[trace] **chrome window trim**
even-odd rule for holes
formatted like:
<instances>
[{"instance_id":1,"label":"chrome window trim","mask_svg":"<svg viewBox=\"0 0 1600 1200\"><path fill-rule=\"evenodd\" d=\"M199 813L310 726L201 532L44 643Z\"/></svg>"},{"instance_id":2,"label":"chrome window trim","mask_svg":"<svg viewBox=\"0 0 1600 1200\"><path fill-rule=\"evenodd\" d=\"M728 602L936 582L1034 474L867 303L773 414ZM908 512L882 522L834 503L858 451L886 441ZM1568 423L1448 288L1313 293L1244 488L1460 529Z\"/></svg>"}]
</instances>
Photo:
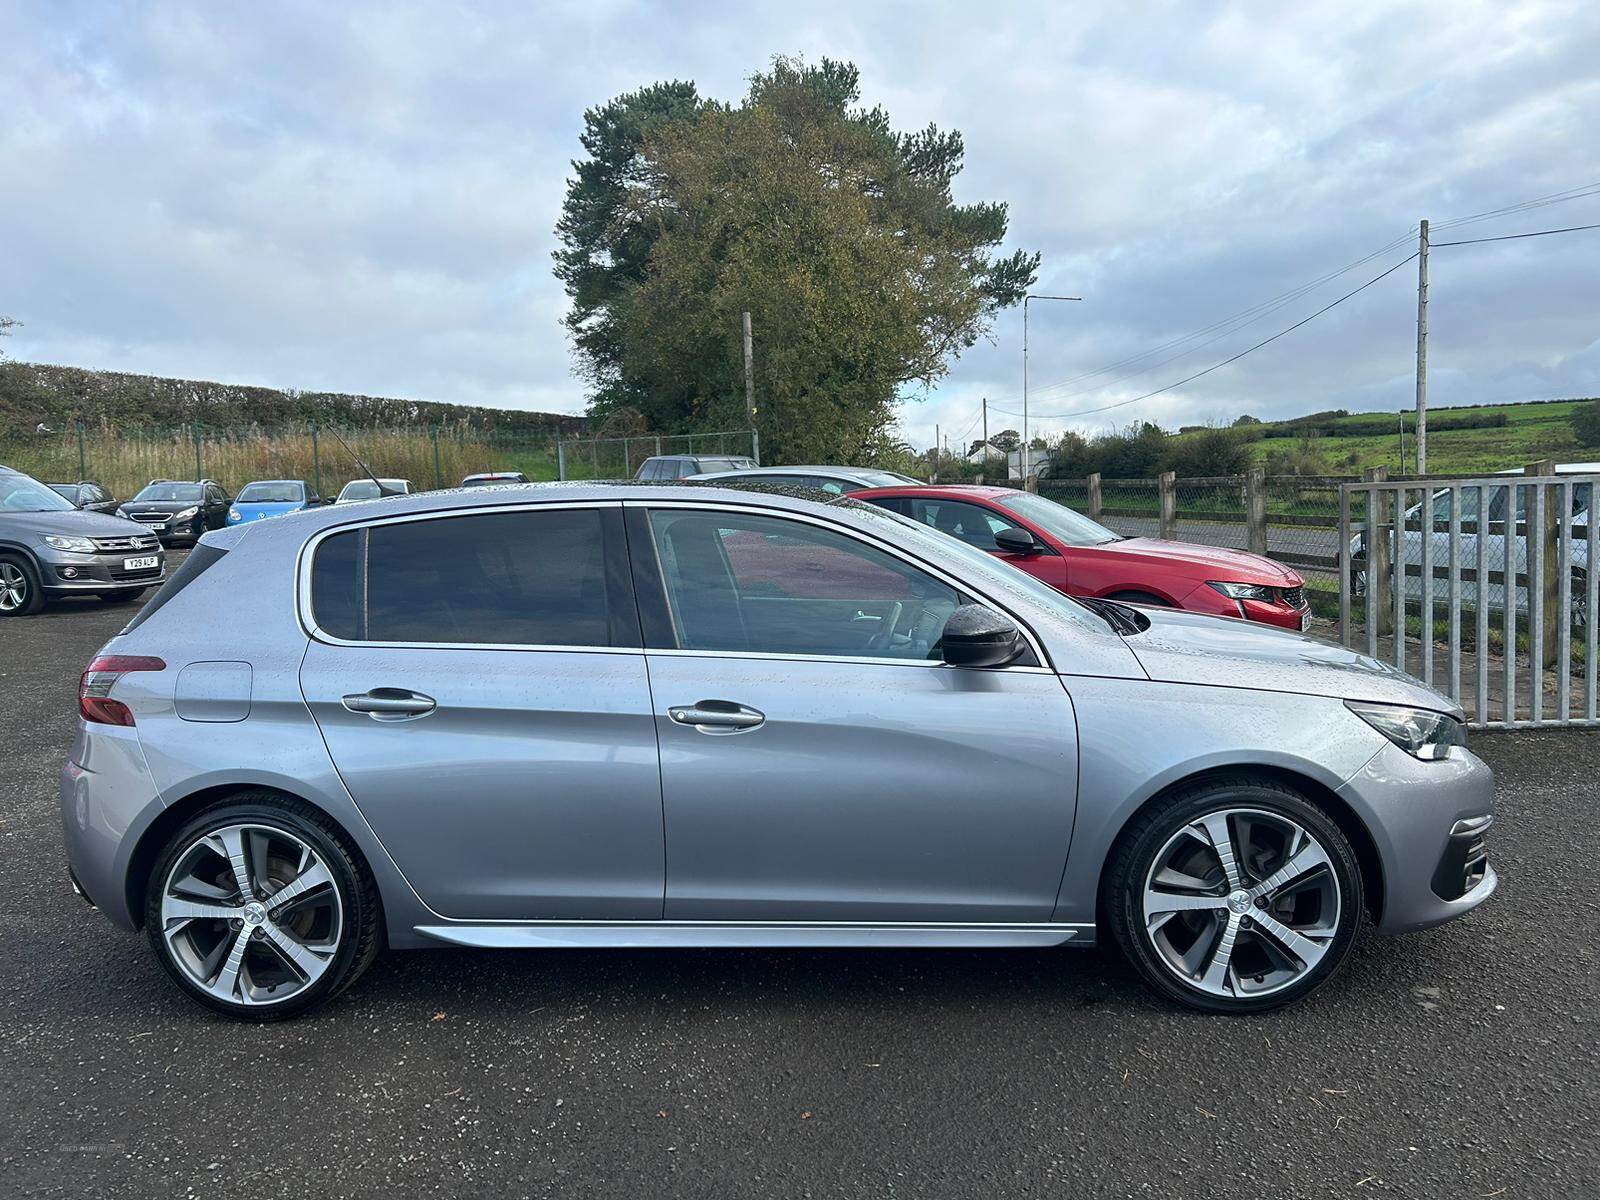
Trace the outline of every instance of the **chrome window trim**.
<instances>
[{"instance_id":1,"label":"chrome window trim","mask_svg":"<svg viewBox=\"0 0 1600 1200\"><path fill-rule=\"evenodd\" d=\"M806 513L757 505L708 503L703 501L668 499L657 500L631 499L620 502L627 508L690 510L713 512L732 512L800 521L861 541L902 561L961 593L973 595L1011 620L1023 634L1040 665L1036 667L1010 666L988 670L1054 673L1049 656L1029 623L980 587L954 578L945 570L865 531ZM806 655L750 651L709 651L674 649L649 651L654 654L667 654L786 660L894 663L898 665L925 663L938 667L948 667L945 663L926 660L828 655ZM965 671L974 668L950 668Z\"/></svg>"},{"instance_id":2,"label":"chrome window trim","mask_svg":"<svg viewBox=\"0 0 1600 1200\"><path fill-rule=\"evenodd\" d=\"M954 579L946 571L856 528L786 509L743 504L726 504L673 500L595 500L547 501L468 506L393 515L367 515L321 529L301 546L296 559L296 615L301 628L311 639L330 645L351 648L541 652L839 663L934 668L968 672L976 670L1040 674L1056 674L1041 642L1029 624L982 589ZM685 509L712 512L731 512L796 520L858 539L934 577L947 586L974 595L1012 620L1023 634L1040 665L993 668L954 667L936 660L834 655L817 655L748 651L725 651L547 644L353 640L338 637L317 625L311 602L311 574L316 550L322 541L336 534L384 525L495 513L590 509L622 509L627 507Z\"/></svg>"}]
</instances>

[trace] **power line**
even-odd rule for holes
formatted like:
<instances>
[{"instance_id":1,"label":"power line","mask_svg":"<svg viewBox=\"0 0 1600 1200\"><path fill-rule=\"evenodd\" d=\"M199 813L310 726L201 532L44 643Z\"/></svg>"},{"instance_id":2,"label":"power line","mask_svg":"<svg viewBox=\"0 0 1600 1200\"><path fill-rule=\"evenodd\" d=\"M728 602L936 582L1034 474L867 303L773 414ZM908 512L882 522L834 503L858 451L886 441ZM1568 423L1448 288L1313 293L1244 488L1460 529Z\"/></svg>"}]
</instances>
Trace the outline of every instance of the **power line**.
<instances>
[{"instance_id":1,"label":"power line","mask_svg":"<svg viewBox=\"0 0 1600 1200\"><path fill-rule=\"evenodd\" d=\"M1600 194L1600 182L1596 182L1484 212L1433 223L1432 228L1439 230L1475 223L1501 216L1531 210L1590 196Z\"/></svg>"},{"instance_id":2,"label":"power line","mask_svg":"<svg viewBox=\"0 0 1600 1200\"><path fill-rule=\"evenodd\" d=\"M1068 413L1036 416L1036 420L1058 420L1094 414L1130 405L1175 389L1224 367L1302 327L1380 281L1417 258L1418 254L1414 253L1390 266L1381 273L1292 325L1217 363L1166 386L1126 400L1095 408ZM999 409L1012 415L1018 415L1007 410Z\"/></svg>"},{"instance_id":3,"label":"power line","mask_svg":"<svg viewBox=\"0 0 1600 1200\"><path fill-rule=\"evenodd\" d=\"M1432 248L1455 246L1512 240L1589 230L1600 229L1600 223L1537 231L1501 236L1469 239L1447 242L1432 242Z\"/></svg>"}]
</instances>

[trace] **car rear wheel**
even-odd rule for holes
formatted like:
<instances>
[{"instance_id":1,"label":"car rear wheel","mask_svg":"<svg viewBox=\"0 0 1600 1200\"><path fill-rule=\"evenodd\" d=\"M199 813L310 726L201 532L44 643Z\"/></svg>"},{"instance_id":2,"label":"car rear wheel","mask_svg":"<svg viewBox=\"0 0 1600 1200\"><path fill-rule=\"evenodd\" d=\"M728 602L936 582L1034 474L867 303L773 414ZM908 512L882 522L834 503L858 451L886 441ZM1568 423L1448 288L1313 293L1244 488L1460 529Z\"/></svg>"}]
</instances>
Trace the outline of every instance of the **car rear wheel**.
<instances>
[{"instance_id":1,"label":"car rear wheel","mask_svg":"<svg viewBox=\"0 0 1600 1200\"><path fill-rule=\"evenodd\" d=\"M146 931L157 957L178 985L201 1004L236 1018L261 1022L289 1018L313 1009L348 988L372 962L380 945L380 903L369 873L343 835L311 806L269 793L251 793L207 810L173 834L153 872L146 905Z\"/></svg>"},{"instance_id":2,"label":"car rear wheel","mask_svg":"<svg viewBox=\"0 0 1600 1200\"><path fill-rule=\"evenodd\" d=\"M1213 1012L1248 1013L1280 1007L1306 997L1336 971L1354 944L1363 905L1361 873L1347 838L1327 814L1294 790L1271 781L1244 778L1209 782L1171 796L1138 818L1119 842L1107 874L1104 908L1116 940L1141 975L1155 990L1190 1007Z\"/></svg>"},{"instance_id":3,"label":"car rear wheel","mask_svg":"<svg viewBox=\"0 0 1600 1200\"><path fill-rule=\"evenodd\" d=\"M27 615L37 612L43 603L43 594L36 575L30 563L20 556L0 556L0 618Z\"/></svg>"}]
</instances>

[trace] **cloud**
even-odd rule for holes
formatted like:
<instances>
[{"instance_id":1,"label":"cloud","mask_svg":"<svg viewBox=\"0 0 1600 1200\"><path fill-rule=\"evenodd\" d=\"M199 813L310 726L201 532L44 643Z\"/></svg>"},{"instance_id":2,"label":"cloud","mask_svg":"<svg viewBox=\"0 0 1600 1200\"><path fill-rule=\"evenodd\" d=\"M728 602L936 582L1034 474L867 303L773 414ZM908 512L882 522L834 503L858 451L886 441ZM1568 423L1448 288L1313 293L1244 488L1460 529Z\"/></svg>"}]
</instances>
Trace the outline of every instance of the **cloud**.
<instances>
[{"instance_id":1,"label":"cloud","mask_svg":"<svg viewBox=\"0 0 1600 1200\"><path fill-rule=\"evenodd\" d=\"M36 1L0 12L8 68L0 77L0 310L24 321L8 349L19 358L261 383L578 411L584 399L559 322L566 300L549 271L552 232L585 108L655 79L684 77L729 100L775 52L850 58L862 68L865 93L905 129L933 122L963 131L969 151L959 197L1010 202L1013 245L1044 251L1040 290L1084 295L1082 305L1039 305L1032 316L1031 411L1052 418L1136 396L1221 359L1301 317L1410 252L1409 244L1180 359L1123 379L1091 372L1267 300L1398 239L1422 215L1439 221L1600 180L1599 8L1578 3L1405 3L1263 9L1255 6L903 6L590 3L548 6L355 3L223 10L199 3L125 7ZM1598 392L1595 319L1600 235L1437 250L1434 254L1430 359L1435 404ZM1414 268L1407 268L1281 342L1175 392L1106 413L1041 421L1045 431L1155 419L1170 424L1329 407L1397 408L1410 403L1415 311ZM904 405L902 431L915 443L975 428L980 397L1019 408L1021 313L1009 311L927 397ZM1600 197L1462 228L1473 235L1600 221Z\"/></svg>"}]
</instances>

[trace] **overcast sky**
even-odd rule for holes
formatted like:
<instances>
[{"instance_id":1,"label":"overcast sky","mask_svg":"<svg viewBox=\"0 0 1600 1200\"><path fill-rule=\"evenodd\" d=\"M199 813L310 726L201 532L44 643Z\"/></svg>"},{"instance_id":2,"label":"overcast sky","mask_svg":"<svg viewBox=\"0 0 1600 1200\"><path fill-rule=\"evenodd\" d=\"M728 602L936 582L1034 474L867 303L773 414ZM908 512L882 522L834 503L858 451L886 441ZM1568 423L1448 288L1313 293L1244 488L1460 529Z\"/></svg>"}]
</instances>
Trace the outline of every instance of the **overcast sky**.
<instances>
[{"instance_id":1,"label":"overcast sky","mask_svg":"<svg viewBox=\"0 0 1600 1200\"><path fill-rule=\"evenodd\" d=\"M0 1L0 312L24 322L5 347L14 358L168 375L575 412L585 403L559 321L566 298L550 272L553 230L585 108L657 79L692 78L706 95L737 99L747 76L778 53L847 58L860 66L867 102L884 104L898 128L959 128L969 149L957 197L1011 204L1011 247L1043 251L1038 290L1084 296L1083 304L1035 304L1031 320L1033 412L1063 415L1115 403L1173 382L1293 323L1411 253L1410 241L1206 346L1129 378L1083 376L1284 294L1404 237L1420 216L1438 223L1600 181L1600 3L1281 4L720 4L141 4ZM1600 229L1433 252L1429 394L1435 405L1600 393ZM1395 409L1413 402L1415 264L1276 343L1179 390L1103 413L1044 422L1046 432L1155 419L1167 425L1327 408ZM931 445L934 424L972 438L979 398L1021 409L1021 311L1011 310L931 393L903 405L903 435ZM1435 241L1600 222L1598 194L1437 233ZM1019 422L996 412L991 430Z\"/></svg>"}]
</instances>

